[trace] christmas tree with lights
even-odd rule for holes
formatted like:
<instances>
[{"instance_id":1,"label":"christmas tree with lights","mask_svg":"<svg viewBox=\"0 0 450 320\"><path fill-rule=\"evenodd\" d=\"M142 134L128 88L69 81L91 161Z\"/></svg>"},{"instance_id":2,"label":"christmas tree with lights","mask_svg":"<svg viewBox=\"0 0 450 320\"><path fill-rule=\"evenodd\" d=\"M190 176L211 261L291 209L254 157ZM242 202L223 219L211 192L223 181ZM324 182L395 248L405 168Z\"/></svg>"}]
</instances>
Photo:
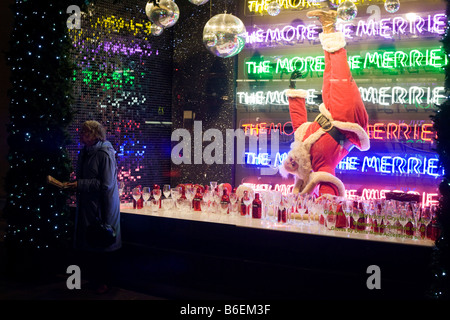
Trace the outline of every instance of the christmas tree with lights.
<instances>
[{"instance_id":1,"label":"christmas tree with lights","mask_svg":"<svg viewBox=\"0 0 450 320\"><path fill-rule=\"evenodd\" d=\"M23 249L37 251L66 247L71 245L70 241L72 234L71 220L67 192L54 186L47 184L46 177L50 175L61 181L68 181L72 168L66 148L70 140L67 128L72 119L72 79L75 68L71 54L72 43L68 33L67 21L69 16L66 12L67 7L77 1L47 1L36 3L35 1L17 0L13 6L14 22L7 61L11 69L11 82L12 88L8 93L10 99L8 133L9 154L8 154L9 168L6 179L7 202L4 211L8 223L5 238L7 247L18 250Z\"/></svg>"}]
</instances>

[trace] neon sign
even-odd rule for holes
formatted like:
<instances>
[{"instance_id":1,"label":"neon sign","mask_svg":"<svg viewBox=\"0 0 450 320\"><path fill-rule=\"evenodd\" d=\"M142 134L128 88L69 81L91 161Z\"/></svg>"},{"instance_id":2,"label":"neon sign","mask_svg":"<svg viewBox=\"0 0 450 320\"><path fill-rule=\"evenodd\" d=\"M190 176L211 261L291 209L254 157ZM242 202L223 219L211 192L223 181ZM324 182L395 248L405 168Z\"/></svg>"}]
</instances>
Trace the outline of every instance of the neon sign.
<instances>
[{"instance_id":1,"label":"neon sign","mask_svg":"<svg viewBox=\"0 0 450 320\"><path fill-rule=\"evenodd\" d=\"M414 140L420 140L423 142L432 142L437 136L436 132L433 129L433 124L429 123L413 124L409 124L402 122L398 123L376 123L368 126L368 135L371 140L405 140L409 141Z\"/></svg>"},{"instance_id":2,"label":"neon sign","mask_svg":"<svg viewBox=\"0 0 450 320\"><path fill-rule=\"evenodd\" d=\"M359 88L363 101L381 105L389 106L393 104L414 105L421 105L425 104L429 106L442 103L446 98L444 94L446 88L442 87L425 87L413 86L406 88L398 86L394 87L383 87L379 88L371 87L360 87ZM237 103L244 105L288 105L288 99L286 93L287 89L282 91L259 91L250 93L241 91L237 93ZM306 104L313 105L319 103L313 99L318 97L314 94L319 92L314 89L307 89L308 93L306 100Z\"/></svg>"},{"instance_id":3,"label":"neon sign","mask_svg":"<svg viewBox=\"0 0 450 320\"><path fill-rule=\"evenodd\" d=\"M348 55L348 63L351 70L365 69L394 70L412 69L429 67L438 69L443 72L443 67L447 64L448 60L447 56L441 47L436 49L431 49L421 50L413 49L409 51L391 51L381 50L370 52L366 52L364 56L358 55ZM325 66L325 59L323 55L318 56L306 56L304 57L298 56L290 58L276 58L275 61L267 60L257 62L253 61L246 61L244 69L248 75L259 74L267 75L283 73L291 73L296 70L306 73L311 71L314 72L324 72Z\"/></svg>"},{"instance_id":4,"label":"neon sign","mask_svg":"<svg viewBox=\"0 0 450 320\"><path fill-rule=\"evenodd\" d=\"M439 159L435 156L429 158L421 156L407 156L403 157L398 155L380 156L376 155L360 157L358 156L349 155L340 162L337 167L337 170L348 171L355 171L363 173L369 172L391 175L405 175L428 176L437 178L443 175L443 169L439 167Z\"/></svg>"},{"instance_id":5,"label":"neon sign","mask_svg":"<svg viewBox=\"0 0 450 320\"><path fill-rule=\"evenodd\" d=\"M252 152L245 152L245 160L246 164L251 165L267 166L271 166L271 157L270 157L269 153L259 153L259 154ZM282 162L286 159L287 155L287 152L283 153L277 152L275 158L274 168L275 167L277 167L282 164Z\"/></svg>"},{"instance_id":6,"label":"neon sign","mask_svg":"<svg viewBox=\"0 0 450 320\"><path fill-rule=\"evenodd\" d=\"M425 123L425 121L411 121L407 124L405 120L401 120L397 123L391 122L386 123L380 122L369 124L367 128L369 139L383 141L401 141L412 142L417 141L422 143L429 142L433 142L437 136L432 123ZM279 134L289 136L293 134L292 121L282 123L266 122L254 123L244 123L240 125L246 135L252 135L257 136L260 134L269 134L274 130L279 132Z\"/></svg>"},{"instance_id":7,"label":"neon sign","mask_svg":"<svg viewBox=\"0 0 450 320\"><path fill-rule=\"evenodd\" d=\"M279 3L282 8L290 10L296 10L303 9L320 6L320 1L302 0L275 0L275 1ZM274 0L247 0L247 7L249 12L253 12L263 14L267 13L268 4ZM381 2L378 0L362 0L356 1L351 1L357 4L367 3L374 2ZM331 2L335 4L340 4L343 0L332 0Z\"/></svg>"},{"instance_id":8,"label":"neon sign","mask_svg":"<svg viewBox=\"0 0 450 320\"><path fill-rule=\"evenodd\" d=\"M350 189L346 190L346 198L353 200L356 200L359 195L359 193L362 200L373 200L386 199L386 193L391 192L391 190L385 189L368 188L364 188L361 192L355 189ZM251 188L256 192L267 191L278 191L285 195L292 192L294 184L264 184L246 183L242 184ZM424 207L438 204L439 200L437 199L439 195L435 193L424 192L420 193L416 191L408 191L407 193L421 194L421 198L422 206Z\"/></svg>"},{"instance_id":9,"label":"neon sign","mask_svg":"<svg viewBox=\"0 0 450 320\"><path fill-rule=\"evenodd\" d=\"M270 134L272 130L279 131L280 134L289 136L293 134L294 132L292 126L292 122L290 121L282 124L280 123L275 124L273 122L269 124L270 123L263 122L255 124L242 124L241 126L243 129L245 134L253 135L264 134L264 133L269 134Z\"/></svg>"},{"instance_id":10,"label":"neon sign","mask_svg":"<svg viewBox=\"0 0 450 320\"><path fill-rule=\"evenodd\" d=\"M350 155L340 161L336 169L343 171L354 171L364 173L379 173L385 175L390 175L394 176L399 175L427 176L436 178L443 175L443 169L439 167L439 159L435 156L429 158L417 155L413 156L405 156L395 155L383 156L375 155L362 157ZM245 152L245 163L248 165L267 166L271 166L271 157L269 153L265 153ZM274 167L278 167L287 157L287 153L276 152Z\"/></svg>"},{"instance_id":11,"label":"neon sign","mask_svg":"<svg viewBox=\"0 0 450 320\"><path fill-rule=\"evenodd\" d=\"M293 187L294 189L294 184L289 185L285 184L275 184L273 187L272 184L260 184L248 183L244 183L242 184L251 188L256 192L263 191L279 191L283 194L286 195L284 194L292 193Z\"/></svg>"},{"instance_id":12,"label":"neon sign","mask_svg":"<svg viewBox=\"0 0 450 320\"><path fill-rule=\"evenodd\" d=\"M313 7L319 6L319 3L316 3L305 0L275 0L285 9L303 9ZM247 7L249 12L262 13L267 13L268 4L274 0L247 0Z\"/></svg>"},{"instance_id":13,"label":"neon sign","mask_svg":"<svg viewBox=\"0 0 450 320\"><path fill-rule=\"evenodd\" d=\"M355 26L356 21L345 23L338 23L337 26L338 31L342 31L346 38L347 42L370 39L392 39L418 35L423 36L430 35L434 37L444 34L447 19L445 13L438 13L433 15L421 16L415 15L413 19L402 16L398 16L391 18L376 20L375 19L365 20L360 19ZM313 23L308 24L286 25L278 25L273 28L263 28L256 26L256 30L247 32L246 43L247 46L256 44L264 46L283 45L290 45L307 41L319 41L318 37L321 27ZM246 30L252 30L252 26L248 26Z\"/></svg>"}]
</instances>

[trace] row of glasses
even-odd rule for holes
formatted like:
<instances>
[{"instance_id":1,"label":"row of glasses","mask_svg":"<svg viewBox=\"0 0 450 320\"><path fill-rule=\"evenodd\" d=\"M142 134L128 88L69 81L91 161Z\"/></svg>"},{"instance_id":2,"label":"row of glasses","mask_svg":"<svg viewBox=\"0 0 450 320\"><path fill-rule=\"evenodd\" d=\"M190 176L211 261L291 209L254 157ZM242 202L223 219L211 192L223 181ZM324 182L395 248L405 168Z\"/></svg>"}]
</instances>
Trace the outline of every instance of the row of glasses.
<instances>
[{"instance_id":1,"label":"row of glasses","mask_svg":"<svg viewBox=\"0 0 450 320\"><path fill-rule=\"evenodd\" d=\"M140 187L134 187L132 191L132 195L133 199L137 202L138 201L142 198L144 202L144 206L146 206L147 202L150 198L152 196L158 202L161 196L161 190L156 188L153 190L151 192L149 187L144 187L143 186L142 191Z\"/></svg>"}]
</instances>

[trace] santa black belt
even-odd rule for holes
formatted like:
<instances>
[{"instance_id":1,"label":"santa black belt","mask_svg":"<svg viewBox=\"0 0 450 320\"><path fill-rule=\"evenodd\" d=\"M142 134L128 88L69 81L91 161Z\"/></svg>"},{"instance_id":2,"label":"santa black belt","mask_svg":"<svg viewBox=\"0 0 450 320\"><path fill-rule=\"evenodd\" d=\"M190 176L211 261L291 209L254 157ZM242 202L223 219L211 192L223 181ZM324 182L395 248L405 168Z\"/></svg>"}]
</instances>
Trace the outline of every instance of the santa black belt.
<instances>
[{"instance_id":1,"label":"santa black belt","mask_svg":"<svg viewBox=\"0 0 450 320\"><path fill-rule=\"evenodd\" d=\"M331 121L322 114L319 114L315 119L314 121L318 123L324 131L330 135L336 142L349 152L350 152L354 145L349 141L341 131L334 126L333 125Z\"/></svg>"}]
</instances>

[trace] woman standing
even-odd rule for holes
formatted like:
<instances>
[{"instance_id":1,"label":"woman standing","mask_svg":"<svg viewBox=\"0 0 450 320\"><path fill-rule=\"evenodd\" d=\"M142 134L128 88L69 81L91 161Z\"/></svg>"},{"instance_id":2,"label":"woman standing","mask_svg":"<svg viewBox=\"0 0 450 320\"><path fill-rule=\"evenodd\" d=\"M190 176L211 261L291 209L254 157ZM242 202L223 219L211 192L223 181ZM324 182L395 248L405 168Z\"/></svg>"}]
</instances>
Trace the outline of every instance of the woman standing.
<instances>
[{"instance_id":1,"label":"woman standing","mask_svg":"<svg viewBox=\"0 0 450 320\"><path fill-rule=\"evenodd\" d=\"M114 150L110 142L106 140L106 130L98 121L86 121L82 126L80 133L80 139L84 146L78 157L76 175L77 181L66 183L67 187L76 189L77 197L77 206L75 224L74 246L76 250L80 250L85 258L89 273L98 293L106 292L109 288L112 253L121 248L120 215L120 202L117 183L117 170ZM88 229L99 221L110 226L115 232L115 241L111 244L104 246L96 245L89 241L88 234Z\"/></svg>"}]
</instances>

